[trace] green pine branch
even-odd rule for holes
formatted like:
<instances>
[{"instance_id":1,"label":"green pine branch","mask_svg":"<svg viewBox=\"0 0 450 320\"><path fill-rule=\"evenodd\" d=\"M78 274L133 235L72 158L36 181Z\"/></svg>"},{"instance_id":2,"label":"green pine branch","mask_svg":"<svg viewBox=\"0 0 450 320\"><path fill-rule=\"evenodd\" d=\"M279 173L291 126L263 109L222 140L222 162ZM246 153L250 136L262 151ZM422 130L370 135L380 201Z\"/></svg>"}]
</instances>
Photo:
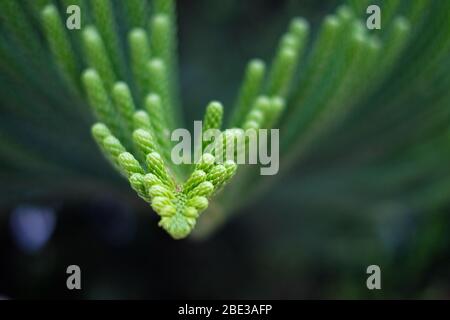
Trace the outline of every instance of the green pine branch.
<instances>
[{"instance_id":1,"label":"green pine branch","mask_svg":"<svg viewBox=\"0 0 450 320\"><path fill-rule=\"evenodd\" d=\"M199 222L206 221L201 232L210 232L233 212L267 187L274 179L263 179L254 167L236 165L236 159L221 162L225 149L206 149L207 141L199 141L202 147L200 161L191 167L174 164L171 160L172 143L170 139L171 131L183 125L178 79L176 8L174 0L153 0L149 6L146 1L130 0L117 7L111 0L82 1L60 1L66 6L69 2L83 7L83 24L81 33L73 33L65 28L63 21L65 13L58 10L62 7L43 0L33 2L32 11L40 20L41 31L45 35L46 47L39 43L22 9L14 0L3 0L0 5L3 27L18 39L17 43L28 55L45 56L49 52L58 72L78 98L88 103L95 119L92 135L102 153L115 169L129 181L130 186L160 217L159 225L175 239L187 237ZM386 8L386 20L382 31L367 31L361 18L368 1L350 1L324 18L317 35L311 36L310 27L306 20L298 17L293 19L280 39L271 61L251 60L247 65L229 121L223 121L226 110L220 102L213 101L206 107L202 130L215 129L221 130L220 138L215 143L223 142L225 147L244 135L245 130L280 128L282 172L287 172L291 166L308 153L311 147L349 117L358 117L357 105L381 88L406 51L414 34L412 23L420 24L425 1L391 1ZM425 61L432 61L424 71L422 78L435 73L450 44L448 32L441 31L442 47L432 46L424 53L410 52ZM17 57L2 43L0 53L4 58L1 67L7 74L14 74ZM127 23L119 29L118 12L122 8ZM213 208L203 215L211 215L210 219L198 219L209 206ZM433 4L443 12L450 6L446 4ZM61 112L77 113L69 107L62 105ZM121 29L126 31L125 39L121 39ZM15 143L8 142L3 145L9 148ZM396 15L401 8L405 16ZM381 107L379 118L384 115Z\"/></svg>"},{"instance_id":2,"label":"green pine branch","mask_svg":"<svg viewBox=\"0 0 450 320\"><path fill-rule=\"evenodd\" d=\"M143 18L149 16L149 34L142 28L131 28L128 34L128 48L131 60L123 64L122 57L126 55L119 50L113 7L108 0L92 3L93 25L84 26L82 34L84 59L89 67L83 74L82 80L88 101L99 122L92 129L93 136L105 156L119 172L128 178L131 187L161 217L160 224L174 239L184 238L191 233L202 211L206 209L214 195L228 183L236 171L237 165L232 160L221 164L218 160L227 150L220 151L218 155L204 152L184 183L183 169L170 162L170 132L181 124L177 80L175 6L172 0L154 1L153 16L139 11L137 2L127 4L126 12L132 27L143 27ZM367 72L372 71L376 60L371 53L374 40L361 26L350 7L341 7L334 16L328 16L306 62L304 55L309 33L308 23L303 18L295 18L281 39L273 60L266 72L265 62L254 60L249 63L231 121L233 127L256 130L281 126L287 129L282 143L283 148L297 150L314 136L328 127L328 123L349 110L349 96L363 94L364 87L358 85ZM52 52L65 77L73 83L76 70L70 42L54 6L48 5L42 9L44 28ZM395 61L407 35L407 23L396 22L386 40L387 58L378 72L380 76ZM223 108L219 102L212 102L206 109L202 130L222 128ZM256 184L255 171L245 169L236 190ZM123 65L129 66L136 85L134 95L122 77ZM225 130L220 138L225 147L243 131ZM299 81L295 81L300 66L305 69ZM209 142L204 141L200 144L205 148ZM137 105L132 96L137 96Z\"/></svg>"}]
</instances>

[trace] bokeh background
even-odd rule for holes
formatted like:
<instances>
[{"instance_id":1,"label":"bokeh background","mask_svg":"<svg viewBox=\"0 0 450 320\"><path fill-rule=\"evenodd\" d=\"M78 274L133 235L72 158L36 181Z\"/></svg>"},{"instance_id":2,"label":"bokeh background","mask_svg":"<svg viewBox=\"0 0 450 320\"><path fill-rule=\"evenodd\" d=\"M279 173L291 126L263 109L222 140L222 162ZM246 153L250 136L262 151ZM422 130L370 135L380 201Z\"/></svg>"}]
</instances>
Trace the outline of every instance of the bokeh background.
<instances>
[{"instance_id":1,"label":"bokeh background","mask_svg":"<svg viewBox=\"0 0 450 320\"><path fill-rule=\"evenodd\" d=\"M29 56L6 30L3 15L1 20L0 75L0 296L7 298L150 298L257 298L294 299L317 298L450 298L450 97L449 11L446 0L429 0L413 26L408 47L381 86L365 99L357 102L353 111L341 124L315 142L308 151L263 194L234 214L228 222L206 239L173 240L157 226L157 217L131 190L102 157L88 134L92 120L84 103L61 89L60 81L49 56L37 54ZM293 16L308 18L314 35L325 15L334 12L343 1L285 0L228 0L224 1L178 0L179 43L181 67L181 83L185 114L188 123L201 118L206 104L213 99L221 100L227 108L232 105L247 61L255 56L270 61L279 39ZM72 264L80 265L82 272L82 291L69 291L66 287L66 267ZM372 264L380 265L382 273L382 290L369 291L366 287L366 267ZM45 42L40 34L33 36L36 43Z\"/></svg>"}]
</instances>

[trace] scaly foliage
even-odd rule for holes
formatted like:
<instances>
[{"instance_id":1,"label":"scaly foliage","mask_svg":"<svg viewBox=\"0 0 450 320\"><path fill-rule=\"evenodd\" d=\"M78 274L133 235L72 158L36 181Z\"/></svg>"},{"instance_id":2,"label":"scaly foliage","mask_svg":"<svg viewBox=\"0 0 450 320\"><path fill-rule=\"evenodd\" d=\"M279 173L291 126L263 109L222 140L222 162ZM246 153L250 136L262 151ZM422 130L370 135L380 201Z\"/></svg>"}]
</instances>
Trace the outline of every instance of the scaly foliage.
<instances>
[{"instance_id":1,"label":"scaly foliage","mask_svg":"<svg viewBox=\"0 0 450 320\"><path fill-rule=\"evenodd\" d=\"M58 7L51 1L34 1L29 12L36 16L47 41L45 45L38 40L22 6L14 0L3 0L0 5L2 20L2 37L8 41L1 43L1 66L4 80L18 73L30 74L29 83L60 102L62 96L48 89L48 84L58 82L50 71L42 71L37 78L33 71L40 70L39 65L32 62L25 68L15 60L32 56L42 61L52 61L76 98L89 103L97 122L92 128L92 135L105 156L119 172L127 178L133 190L148 203L161 218L159 224L175 239L183 238L191 233L200 215L238 170L233 161L219 163L216 155L205 151L194 168L174 165L170 159L170 131L182 125L178 78L175 1L171 0L142 1L124 1L124 13L127 23L125 39L121 39L117 16L118 5L110 0L82 1L60 1L64 5L70 3L79 4L83 10L82 32L65 30ZM310 41L308 22L302 18L294 18L280 41L270 65L259 59L249 61L233 112L221 137L229 142L246 129L281 128L282 171L286 170L340 122L375 111L374 117L382 117L387 111L384 107L352 111L360 101L365 101L381 88L398 62L406 57L424 62L424 69L417 78L412 68L404 72L403 78L414 78L410 85L418 86L442 65L448 70L449 29L444 27L439 34L442 44L419 52L410 39L418 32L411 25L423 26L425 17L421 16L424 0L409 2L392 2L386 9L383 30L370 33L359 18L364 7L360 2L352 1L324 19L317 36ZM253 168L243 167L232 186L216 200L221 214L228 215L266 186ZM2 153L8 161L22 166L21 157L36 159L35 164L23 163L24 168L31 170L38 167L54 174L60 172L61 159L57 156L42 157L40 153L22 145L16 130L12 130L3 138ZM68 144L60 150L60 157L70 153L75 145L79 153L83 148L70 133L54 136L51 129L37 128L50 137L47 147L58 148L62 138ZM203 129L222 129L224 108L219 102L211 102L206 109ZM439 21L448 27L444 12L449 12L449 3L435 1L433 5ZM58 113L84 121L86 114L62 103ZM80 163L72 159L61 169L92 170L90 162ZM64 129L53 111L45 115L49 128ZM202 232L209 232L224 219L217 218L206 225ZM420 118L412 115L404 120L413 126ZM361 120L350 125L368 124L363 130L371 130L371 124ZM448 77L442 76L442 89L448 88ZM34 110L47 110L45 105L37 103ZM437 104L448 105L448 94ZM11 100L23 106L20 96ZM16 46L20 48L19 58L13 53ZM407 97L399 95L398 100L407 101ZM395 15L402 8L404 16ZM399 82L393 84L393 88L401 86Z\"/></svg>"}]
</instances>

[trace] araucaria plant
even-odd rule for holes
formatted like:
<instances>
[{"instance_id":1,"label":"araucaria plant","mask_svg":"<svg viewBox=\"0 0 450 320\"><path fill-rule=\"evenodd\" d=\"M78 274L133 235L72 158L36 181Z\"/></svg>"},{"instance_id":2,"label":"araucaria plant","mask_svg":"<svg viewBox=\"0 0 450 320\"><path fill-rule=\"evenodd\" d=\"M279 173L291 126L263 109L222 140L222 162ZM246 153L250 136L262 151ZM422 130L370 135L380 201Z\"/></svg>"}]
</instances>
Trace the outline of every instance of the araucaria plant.
<instances>
[{"instance_id":1,"label":"araucaria plant","mask_svg":"<svg viewBox=\"0 0 450 320\"><path fill-rule=\"evenodd\" d=\"M236 173L237 165L231 160L220 164L211 153L204 153L192 169L173 164L170 157L172 146L169 133L182 125L180 118L180 98L178 93L177 76L175 5L174 0L153 0L150 20L146 19L147 2L138 0L125 2L129 23L127 55L120 48L112 4L110 0L95 0L88 7L80 1L81 14L91 13L92 21L85 21L80 36L84 61L87 66L81 76L84 92L98 121L92 128L92 133L101 150L119 172L129 180L131 186L141 198L148 202L156 213L161 217L159 224L176 240L189 235L195 226L198 217L208 206L213 197L228 183ZM350 8L342 7L335 16L329 16L325 20L304 73L303 85L292 90L292 81L295 75L308 39L309 29L308 23L303 18L295 18L282 38L274 58L267 71L264 61L254 60L249 63L230 123L230 128L256 129L277 127L287 99L293 100L298 107L286 111L291 115L285 120L284 146L289 145L298 138L305 117L300 115L303 96L308 89L315 86L322 73L329 71L325 65L331 61L331 51L326 46L337 47L338 42L342 49L335 53L343 61L330 76L336 78L331 85L336 87L333 109L347 105L350 95L360 94L365 90L364 79L375 71L379 72L388 66L374 70L376 60L381 45L355 17ZM49 4L42 8L41 15L49 45L56 61L68 82L78 89L77 62L61 18L55 5ZM405 20L399 18L393 26L395 39L391 39L384 64L390 65L402 48L409 27ZM207 107L204 119L205 129L213 128L222 129L223 107L218 103L213 102ZM317 130L326 121L333 120L325 113L325 119L318 121ZM232 129L223 131L229 140L234 139ZM128 68L133 76L129 84L125 81Z\"/></svg>"},{"instance_id":2,"label":"araucaria plant","mask_svg":"<svg viewBox=\"0 0 450 320\"><path fill-rule=\"evenodd\" d=\"M71 92L88 102L97 121L92 127L92 135L102 152L116 170L128 180L131 187L160 217L159 225L175 239L185 238L193 231L201 214L210 216L204 224L202 232L207 232L223 221L228 214L249 199L267 184L253 166L238 166L235 160L219 161L214 151L203 152L198 162L193 165L176 165L171 158L172 150L171 131L184 126L178 82L176 9L174 0L126 0L119 3L109 0L62 0L57 2L41 0L34 1L30 8L39 18L52 58ZM235 104L227 121L223 121L224 109L221 103L214 101L207 105L203 121L203 129L221 129L221 140L229 144L243 134L243 130L280 128L280 142L281 166L284 171L302 155L315 139L325 133L348 114L357 102L377 88L401 55L409 40L411 26L409 20L415 21L427 1L404 2L407 8L405 16L394 17L395 8L386 8L384 14L387 18L381 30L368 31L362 10L367 1L349 1L348 5L340 6L335 14L325 17L316 36L310 38L310 26L304 18L295 18L289 23L270 63L255 58L248 63ZM15 0L1 0L0 10L6 11L11 17L3 23L18 32L24 32L29 26ZM67 8L74 5L81 9L69 12L80 17L81 30L66 28ZM117 15L119 9L126 20L119 31ZM34 39L28 45L33 49ZM201 140L200 145L204 147L206 142Z\"/></svg>"}]
</instances>

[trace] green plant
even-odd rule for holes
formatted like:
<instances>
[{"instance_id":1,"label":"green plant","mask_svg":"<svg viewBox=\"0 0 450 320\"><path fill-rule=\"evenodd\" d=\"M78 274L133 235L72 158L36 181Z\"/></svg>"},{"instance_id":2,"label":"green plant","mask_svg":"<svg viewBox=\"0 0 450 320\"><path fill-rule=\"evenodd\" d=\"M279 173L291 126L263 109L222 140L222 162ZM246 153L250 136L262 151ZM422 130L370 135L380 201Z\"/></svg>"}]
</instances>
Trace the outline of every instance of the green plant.
<instances>
[{"instance_id":1,"label":"green plant","mask_svg":"<svg viewBox=\"0 0 450 320\"><path fill-rule=\"evenodd\" d=\"M131 186L161 217L160 225L175 238L183 238L192 231L201 212L209 206L198 232L207 234L233 212L263 190L274 178L261 178L256 169L249 166L239 168L232 162L221 164L213 161L213 155L206 153L195 167L173 165L170 160L171 145L168 134L171 130L184 125L181 118L176 47L175 3L171 0L153 0L151 9L146 1L125 1L126 36L122 38L115 14L118 4L107 0L85 1L63 0L60 5L79 4L83 13L83 29L79 32L66 30L57 6L49 1L34 1L29 13L39 18L48 46L43 46L32 36L32 28L18 2L7 0L1 3L5 25L25 48L24 52L56 63L58 70L75 99L87 100L98 122L92 128L92 133L99 147L117 170L129 180ZM400 1L393 1L384 11L385 21L381 32L369 32L360 18L367 1L349 1L349 5L339 7L334 15L326 16L318 34L309 46L309 24L302 18L293 19L281 40L269 68L262 60L252 60L247 67L237 100L223 134L226 139L234 139L240 129L281 128L281 142L282 170L287 171L292 164L306 154L312 146L345 119L360 101L368 100L375 91L380 89L411 41L412 25L423 23L422 11L427 2L420 0L401 4L404 16L398 17L394 14L400 7ZM448 33L443 33L444 45L421 53L421 59L433 58L433 63L420 75L424 80L443 59L448 45ZM223 107L214 101L206 108L204 127L222 129ZM2 52L3 56L4 68L15 68L15 62L7 46ZM82 112L73 110L62 103L61 111L76 117L84 116ZM448 8L448 4L436 3L436 7ZM221 193L220 190L233 179L232 184ZM61 125L49 114L49 123L54 120L56 126ZM30 81L40 82L34 74ZM47 57L47 50L51 50L52 58Z\"/></svg>"}]
</instances>

